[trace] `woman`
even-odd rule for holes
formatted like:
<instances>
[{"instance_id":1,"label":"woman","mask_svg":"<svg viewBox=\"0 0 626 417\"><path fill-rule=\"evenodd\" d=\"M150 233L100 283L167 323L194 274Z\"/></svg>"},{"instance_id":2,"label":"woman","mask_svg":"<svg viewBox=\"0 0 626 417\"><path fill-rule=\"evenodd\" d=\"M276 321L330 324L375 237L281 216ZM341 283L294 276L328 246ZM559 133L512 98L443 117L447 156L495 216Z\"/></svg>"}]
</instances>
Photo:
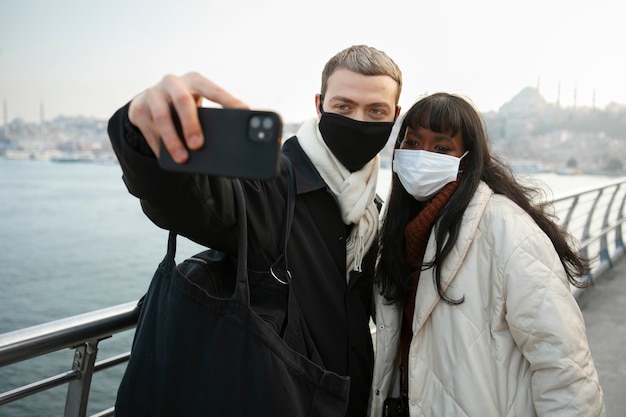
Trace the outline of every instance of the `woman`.
<instances>
[{"instance_id":1,"label":"woman","mask_svg":"<svg viewBox=\"0 0 626 417\"><path fill-rule=\"evenodd\" d=\"M440 92L420 100L407 112L400 126L394 153L392 186L381 234L380 258L376 279L379 291L376 295L376 357L370 407L372 416L393 415L428 416L604 416L603 395L589 350L583 318L569 285L585 286L580 279L588 269L588 262L579 256L568 234L551 219L543 205L532 202L538 191L519 184L505 165L490 153L487 135L479 113L464 98Z\"/></svg>"}]
</instances>

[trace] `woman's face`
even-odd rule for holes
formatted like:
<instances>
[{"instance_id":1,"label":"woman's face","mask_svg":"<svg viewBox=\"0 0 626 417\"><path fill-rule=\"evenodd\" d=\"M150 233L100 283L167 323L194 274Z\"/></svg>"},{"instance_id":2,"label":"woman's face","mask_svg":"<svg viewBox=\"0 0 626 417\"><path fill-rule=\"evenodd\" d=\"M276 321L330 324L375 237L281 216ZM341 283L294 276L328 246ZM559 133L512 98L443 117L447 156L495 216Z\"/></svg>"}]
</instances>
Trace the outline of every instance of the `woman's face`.
<instances>
[{"instance_id":1,"label":"woman's face","mask_svg":"<svg viewBox=\"0 0 626 417\"><path fill-rule=\"evenodd\" d=\"M450 156L461 157L465 151L461 132L457 132L453 137L449 134L437 133L419 126L415 129L408 126L403 139L400 145L400 149L415 150L421 150L449 155Z\"/></svg>"}]
</instances>

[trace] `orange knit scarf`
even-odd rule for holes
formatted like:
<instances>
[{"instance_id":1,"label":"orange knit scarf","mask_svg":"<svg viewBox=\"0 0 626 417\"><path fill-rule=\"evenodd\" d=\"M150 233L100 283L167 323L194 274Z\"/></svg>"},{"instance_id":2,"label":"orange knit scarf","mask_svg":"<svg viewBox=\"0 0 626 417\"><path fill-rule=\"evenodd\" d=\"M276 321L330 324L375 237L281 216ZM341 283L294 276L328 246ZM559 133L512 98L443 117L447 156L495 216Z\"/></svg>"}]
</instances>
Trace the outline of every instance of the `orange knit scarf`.
<instances>
[{"instance_id":1,"label":"orange knit scarf","mask_svg":"<svg viewBox=\"0 0 626 417\"><path fill-rule=\"evenodd\" d=\"M449 200L456 189L457 189L460 177L456 181L449 183L431 200L424 207L411 222L409 222L405 228L406 252L406 259L412 269L410 277L410 286L404 306L404 316L402 320L401 341L402 379L402 386L404 390L408 390L408 374L407 370L409 345L412 337L412 322L415 305L415 298L424 254L430 234L431 229L437 216L441 210Z\"/></svg>"}]
</instances>

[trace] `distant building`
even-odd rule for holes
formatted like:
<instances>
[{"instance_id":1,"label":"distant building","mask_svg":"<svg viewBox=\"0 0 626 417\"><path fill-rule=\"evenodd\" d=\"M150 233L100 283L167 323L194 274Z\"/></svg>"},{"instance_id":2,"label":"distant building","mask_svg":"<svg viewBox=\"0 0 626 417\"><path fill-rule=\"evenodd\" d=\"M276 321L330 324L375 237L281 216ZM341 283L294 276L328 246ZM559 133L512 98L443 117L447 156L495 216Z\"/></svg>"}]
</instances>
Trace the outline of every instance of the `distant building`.
<instances>
[{"instance_id":1,"label":"distant building","mask_svg":"<svg viewBox=\"0 0 626 417\"><path fill-rule=\"evenodd\" d=\"M525 139L533 135L544 126L553 123L557 117L557 107L547 102L537 89L532 87L526 87L499 109L498 117L501 121L501 139L506 141L510 146L514 140Z\"/></svg>"}]
</instances>

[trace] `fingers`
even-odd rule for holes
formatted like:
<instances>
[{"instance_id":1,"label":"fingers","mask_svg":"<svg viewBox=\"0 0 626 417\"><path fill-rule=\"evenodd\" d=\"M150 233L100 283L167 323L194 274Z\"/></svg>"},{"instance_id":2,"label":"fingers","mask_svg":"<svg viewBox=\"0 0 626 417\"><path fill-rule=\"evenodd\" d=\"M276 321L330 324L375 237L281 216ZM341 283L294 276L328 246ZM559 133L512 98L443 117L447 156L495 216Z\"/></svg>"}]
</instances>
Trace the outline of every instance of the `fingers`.
<instances>
[{"instance_id":1,"label":"fingers","mask_svg":"<svg viewBox=\"0 0 626 417\"><path fill-rule=\"evenodd\" d=\"M197 149L203 146L202 130L198 120L197 110L199 98L194 92L194 87L187 82L184 78L167 75L157 87L155 96L149 96L149 103L152 107L153 122L156 130L167 150L175 162L184 163L188 158L188 153L182 139L190 149ZM171 112L172 107L176 113L182 129L183 137L181 138L175 128Z\"/></svg>"},{"instance_id":2,"label":"fingers","mask_svg":"<svg viewBox=\"0 0 626 417\"><path fill-rule=\"evenodd\" d=\"M199 97L204 98L221 105L226 108L240 108L247 109L248 105L232 95L218 85L209 80L205 79L202 75L193 72L185 75L184 78L190 82L196 89L196 93Z\"/></svg>"},{"instance_id":3,"label":"fingers","mask_svg":"<svg viewBox=\"0 0 626 417\"><path fill-rule=\"evenodd\" d=\"M191 149L198 149L203 146L204 140L198 118L197 109L201 103L203 98L226 107L235 108L249 108L246 104L233 96L221 87L197 73L193 72L179 77L168 75L163 78L160 83L144 91L132 100L129 109L129 120L141 131L150 147L158 157L161 139L168 152L176 162L183 163L189 158L184 143ZM179 117L183 135L182 139L177 132L172 117L171 107Z\"/></svg>"},{"instance_id":4,"label":"fingers","mask_svg":"<svg viewBox=\"0 0 626 417\"><path fill-rule=\"evenodd\" d=\"M184 92L175 93L177 89L184 91L184 86L178 83L175 77L166 76L160 83L147 89L132 100L130 104L128 117L131 123L141 131L147 143L158 158L160 151L160 143L161 139L170 154L175 161L181 163L187 160L188 155L182 140L178 135L174 126L170 109L170 105L173 101L172 94L184 96ZM195 103L192 98L191 111L195 111ZM179 102L184 101L179 98Z\"/></svg>"}]
</instances>

